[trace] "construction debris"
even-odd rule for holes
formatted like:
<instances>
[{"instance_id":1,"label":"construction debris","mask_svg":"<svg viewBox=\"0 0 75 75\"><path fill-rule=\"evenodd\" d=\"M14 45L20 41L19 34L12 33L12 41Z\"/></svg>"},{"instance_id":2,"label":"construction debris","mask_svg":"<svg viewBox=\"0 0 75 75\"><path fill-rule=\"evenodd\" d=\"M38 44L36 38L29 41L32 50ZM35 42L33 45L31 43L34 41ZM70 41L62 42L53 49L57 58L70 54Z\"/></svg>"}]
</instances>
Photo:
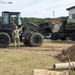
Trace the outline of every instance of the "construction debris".
<instances>
[{"instance_id":1,"label":"construction debris","mask_svg":"<svg viewBox=\"0 0 75 75\"><path fill-rule=\"evenodd\" d=\"M50 20L51 23L57 25L55 24L61 25L59 24L63 23L57 20Z\"/></svg>"},{"instance_id":2,"label":"construction debris","mask_svg":"<svg viewBox=\"0 0 75 75\"><path fill-rule=\"evenodd\" d=\"M59 55L55 56L60 59L62 61L68 61L68 54L70 58L70 61L75 61L75 44L73 45L67 49L66 50L62 50L62 52L57 54Z\"/></svg>"},{"instance_id":3,"label":"construction debris","mask_svg":"<svg viewBox=\"0 0 75 75\"><path fill-rule=\"evenodd\" d=\"M58 24L59 25L63 22L61 22L57 20L47 20L44 22L48 23L46 22L51 22L52 24L57 25Z\"/></svg>"}]
</instances>

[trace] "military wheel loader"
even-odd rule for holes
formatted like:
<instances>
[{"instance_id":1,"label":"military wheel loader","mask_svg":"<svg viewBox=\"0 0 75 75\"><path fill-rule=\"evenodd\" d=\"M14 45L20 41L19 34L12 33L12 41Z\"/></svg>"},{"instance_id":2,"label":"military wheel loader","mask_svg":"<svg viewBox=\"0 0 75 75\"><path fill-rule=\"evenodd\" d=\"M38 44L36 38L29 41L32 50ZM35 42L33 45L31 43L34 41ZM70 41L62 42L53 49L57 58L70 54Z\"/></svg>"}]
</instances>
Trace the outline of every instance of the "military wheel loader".
<instances>
[{"instance_id":1,"label":"military wheel loader","mask_svg":"<svg viewBox=\"0 0 75 75\"><path fill-rule=\"evenodd\" d=\"M0 21L0 47L1 47L5 48L9 46L11 42L13 42L12 34L15 28L15 23L18 27L19 28L23 26L22 30L19 35L20 37L20 41L24 43L25 46L33 46L34 47L41 46L43 42L43 38L41 34L39 33L40 29L39 27L34 24L30 23L25 23L27 24L23 25L20 18L20 12L13 12L6 11L2 12L2 21ZM14 21L12 24L12 19Z\"/></svg>"}]
</instances>

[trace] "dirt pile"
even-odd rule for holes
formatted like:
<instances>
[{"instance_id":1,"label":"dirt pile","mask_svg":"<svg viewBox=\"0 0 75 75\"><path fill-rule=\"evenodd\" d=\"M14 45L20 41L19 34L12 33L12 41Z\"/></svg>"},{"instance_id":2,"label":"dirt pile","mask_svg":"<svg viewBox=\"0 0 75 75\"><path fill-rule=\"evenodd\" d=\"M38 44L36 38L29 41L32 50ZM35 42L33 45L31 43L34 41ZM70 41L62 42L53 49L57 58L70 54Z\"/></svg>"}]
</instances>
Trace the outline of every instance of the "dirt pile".
<instances>
[{"instance_id":1,"label":"dirt pile","mask_svg":"<svg viewBox=\"0 0 75 75\"><path fill-rule=\"evenodd\" d=\"M51 20L47 21L47 20L44 22L50 22L55 25L59 25L63 23L57 20Z\"/></svg>"},{"instance_id":2,"label":"dirt pile","mask_svg":"<svg viewBox=\"0 0 75 75\"><path fill-rule=\"evenodd\" d=\"M58 53L57 58L58 58L62 61L68 61L70 58L70 61L75 61L75 44L73 45L67 49L66 50L62 50L62 52Z\"/></svg>"},{"instance_id":3,"label":"dirt pile","mask_svg":"<svg viewBox=\"0 0 75 75\"><path fill-rule=\"evenodd\" d=\"M60 21L56 20L51 20L49 21L53 24L57 24L60 25L62 23Z\"/></svg>"}]
</instances>

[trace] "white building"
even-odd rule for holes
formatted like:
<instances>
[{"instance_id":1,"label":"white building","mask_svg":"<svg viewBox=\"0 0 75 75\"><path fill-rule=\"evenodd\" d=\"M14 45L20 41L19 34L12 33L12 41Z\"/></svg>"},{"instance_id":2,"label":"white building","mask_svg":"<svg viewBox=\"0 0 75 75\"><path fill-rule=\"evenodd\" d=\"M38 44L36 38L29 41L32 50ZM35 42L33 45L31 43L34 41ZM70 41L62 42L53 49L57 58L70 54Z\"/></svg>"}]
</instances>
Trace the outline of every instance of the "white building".
<instances>
[{"instance_id":1,"label":"white building","mask_svg":"<svg viewBox=\"0 0 75 75\"><path fill-rule=\"evenodd\" d=\"M68 22L75 22L75 6L73 6L71 7L66 9L69 11L69 17Z\"/></svg>"}]
</instances>

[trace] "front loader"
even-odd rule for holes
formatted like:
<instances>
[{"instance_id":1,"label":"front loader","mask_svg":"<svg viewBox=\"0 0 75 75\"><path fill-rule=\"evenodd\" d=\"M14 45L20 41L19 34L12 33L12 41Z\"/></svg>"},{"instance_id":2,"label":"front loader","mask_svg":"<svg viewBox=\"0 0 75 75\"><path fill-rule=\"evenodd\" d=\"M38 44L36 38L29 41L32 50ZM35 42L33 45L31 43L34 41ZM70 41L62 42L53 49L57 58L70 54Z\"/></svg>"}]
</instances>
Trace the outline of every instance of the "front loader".
<instances>
[{"instance_id":1,"label":"front loader","mask_svg":"<svg viewBox=\"0 0 75 75\"><path fill-rule=\"evenodd\" d=\"M39 33L40 29L39 27L31 23L25 23L27 24L23 25L20 18L20 12L13 12L6 11L2 12L2 21L0 21L0 47L5 48L9 46L11 42L12 43L13 42L12 35L12 34L15 29L15 25L19 26L17 27L19 28L23 26L22 30L19 35L20 37L20 42L23 42L25 46L29 46L36 47L41 46L43 42L43 38L41 34ZM13 21L14 22L11 21L12 19Z\"/></svg>"}]
</instances>

